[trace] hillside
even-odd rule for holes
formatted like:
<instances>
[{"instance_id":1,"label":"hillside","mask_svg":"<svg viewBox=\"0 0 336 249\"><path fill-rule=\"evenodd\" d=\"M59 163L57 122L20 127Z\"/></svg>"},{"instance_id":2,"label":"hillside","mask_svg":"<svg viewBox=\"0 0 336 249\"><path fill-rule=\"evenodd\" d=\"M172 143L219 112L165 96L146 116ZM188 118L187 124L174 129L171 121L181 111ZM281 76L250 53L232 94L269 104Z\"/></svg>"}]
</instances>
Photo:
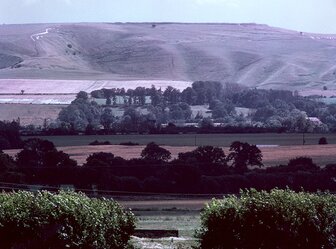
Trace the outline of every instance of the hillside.
<instances>
[{"instance_id":1,"label":"hillside","mask_svg":"<svg viewBox=\"0 0 336 249\"><path fill-rule=\"evenodd\" d=\"M308 34L275 28L264 25L248 24L164 24L159 23L154 25L145 23L139 24L90 24L83 23L79 24L48 24L0 25L0 79L39 79L62 80L110 80L117 81L140 80L149 80L182 81L189 82L197 80L214 80L238 83L252 87L311 91L321 90L324 85L330 90L335 90L334 84L336 80L336 66L335 62L336 46L336 36Z\"/></svg>"}]
</instances>

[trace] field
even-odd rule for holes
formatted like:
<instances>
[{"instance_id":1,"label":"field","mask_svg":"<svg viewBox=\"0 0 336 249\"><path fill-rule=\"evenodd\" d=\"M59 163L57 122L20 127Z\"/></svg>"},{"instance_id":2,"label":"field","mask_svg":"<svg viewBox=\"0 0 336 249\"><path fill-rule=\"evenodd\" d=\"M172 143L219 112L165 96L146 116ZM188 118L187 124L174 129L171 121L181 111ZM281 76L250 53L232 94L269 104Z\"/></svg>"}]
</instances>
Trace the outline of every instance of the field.
<instances>
[{"instance_id":1,"label":"field","mask_svg":"<svg viewBox=\"0 0 336 249\"><path fill-rule=\"evenodd\" d=\"M291 134L285 133L281 134L269 133L261 133L259 134L187 134L161 135L163 134L155 135L109 135L79 136L46 136L40 138L51 140L57 147L72 146L80 146L87 145L94 140L103 141L108 141L112 144L119 144L122 142L126 142L130 141L138 143L142 145L148 144L150 142L156 142L157 144L171 146L196 146L209 145L223 147L229 147L233 141L239 141L262 146L279 146L302 145L303 134ZM305 145L317 145L319 138L323 136L326 137L329 144L336 144L336 134L305 134ZM27 139L31 137L23 137L23 139Z\"/></svg>"},{"instance_id":2,"label":"field","mask_svg":"<svg viewBox=\"0 0 336 249\"><path fill-rule=\"evenodd\" d=\"M205 203L209 202L210 198L205 199L203 198L190 198L186 199L182 198L163 198L163 200L157 200L153 199L136 201L136 200L127 201L123 200L119 201L124 207L133 209L132 211L138 219L137 229L174 229L179 231L179 238L171 238L173 237L159 239L141 238L134 237L132 240L137 248L146 249L190 248L198 242L194 237L195 231L200 225L200 210L204 207Z\"/></svg>"},{"instance_id":3,"label":"field","mask_svg":"<svg viewBox=\"0 0 336 249\"><path fill-rule=\"evenodd\" d=\"M126 90L130 88L134 89L139 86L149 88L153 85L164 90L166 87L171 86L180 90L182 90L192 85L190 81L159 80L90 80L61 80L23 79L0 79L0 94L20 94L23 89L25 94L41 94L40 96L44 96L42 94L51 94L55 95L70 94L76 94L80 91L92 92L92 91L105 88L125 88ZM25 95L20 95L23 99Z\"/></svg>"},{"instance_id":4,"label":"field","mask_svg":"<svg viewBox=\"0 0 336 249\"><path fill-rule=\"evenodd\" d=\"M0 104L0 120L8 120L10 121L19 117L20 117L20 125L26 125L33 124L41 127L46 119L48 124L56 119L61 109L65 107L65 105L55 105L47 104L49 105L14 104ZM2 101L0 98L0 103Z\"/></svg>"}]
</instances>

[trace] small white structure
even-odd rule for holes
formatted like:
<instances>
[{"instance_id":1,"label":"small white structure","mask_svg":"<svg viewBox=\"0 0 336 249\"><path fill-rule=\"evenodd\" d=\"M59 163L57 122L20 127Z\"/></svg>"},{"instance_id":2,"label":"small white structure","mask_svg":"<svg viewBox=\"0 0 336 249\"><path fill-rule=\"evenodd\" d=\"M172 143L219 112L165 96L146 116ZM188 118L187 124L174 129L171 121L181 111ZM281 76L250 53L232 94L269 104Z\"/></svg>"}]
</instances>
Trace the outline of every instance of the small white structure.
<instances>
[{"instance_id":1,"label":"small white structure","mask_svg":"<svg viewBox=\"0 0 336 249\"><path fill-rule=\"evenodd\" d=\"M320 120L319 118L315 117L307 117L307 121L308 120L314 124L315 125L322 125L323 124Z\"/></svg>"}]
</instances>

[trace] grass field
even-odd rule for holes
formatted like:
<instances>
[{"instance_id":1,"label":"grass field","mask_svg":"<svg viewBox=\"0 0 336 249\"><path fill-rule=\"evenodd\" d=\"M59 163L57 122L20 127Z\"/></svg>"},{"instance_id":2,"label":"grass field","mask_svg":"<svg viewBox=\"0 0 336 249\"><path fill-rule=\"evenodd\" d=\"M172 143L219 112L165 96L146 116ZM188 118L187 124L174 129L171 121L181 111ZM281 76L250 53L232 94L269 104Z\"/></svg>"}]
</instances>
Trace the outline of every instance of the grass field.
<instances>
[{"instance_id":1,"label":"grass field","mask_svg":"<svg viewBox=\"0 0 336 249\"><path fill-rule=\"evenodd\" d=\"M87 145L94 140L105 141L109 141L113 144L118 144L122 142L127 142L129 141L138 143L142 145L146 144L150 142L155 142L161 145L176 146L193 146L210 145L224 147L228 147L234 141L247 142L251 144L262 145L277 145L281 146L288 145L302 145L303 138L303 134L291 134L283 133L285 134L269 133L261 133L259 134L185 134L161 135L163 134L155 135L114 135L72 136L45 136L40 138L51 140L57 147L68 146L78 146ZM327 139L329 144L336 144L336 134L305 134L305 145L317 145L320 137L325 136ZM23 137L23 139L27 139L31 137Z\"/></svg>"},{"instance_id":2,"label":"grass field","mask_svg":"<svg viewBox=\"0 0 336 249\"><path fill-rule=\"evenodd\" d=\"M200 224L200 211L210 199L166 199L164 200L153 200L131 201L120 201L121 204L126 207L131 209L138 219L137 228L140 229L174 229L179 231L179 238L173 238L172 237L166 238L156 239L146 238L141 238L133 237L132 241L136 248L145 249L164 249L177 248L182 249L191 248L198 243L194 236L195 234L195 230L199 228Z\"/></svg>"}]
</instances>

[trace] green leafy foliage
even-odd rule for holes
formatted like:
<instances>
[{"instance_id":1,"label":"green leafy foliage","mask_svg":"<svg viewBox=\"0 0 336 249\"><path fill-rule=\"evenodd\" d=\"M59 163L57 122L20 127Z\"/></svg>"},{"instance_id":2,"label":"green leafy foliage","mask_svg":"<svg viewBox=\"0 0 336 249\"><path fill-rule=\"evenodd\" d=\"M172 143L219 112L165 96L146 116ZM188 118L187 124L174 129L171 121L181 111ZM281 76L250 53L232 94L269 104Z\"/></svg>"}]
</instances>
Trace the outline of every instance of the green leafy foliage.
<instances>
[{"instance_id":1,"label":"green leafy foliage","mask_svg":"<svg viewBox=\"0 0 336 249\"><path fill-rule=\"evenodd\" d=\"M150 143L142 150L141 155L142 158L147 160L160 161L168 161L171 157L171 153L167 150L165 148L161 147L153 142Z\"/></svg>"},{"instance_id":2,"label":"green leafy foliage","mask_svg":"<svg viewBox=\"0 0 336 249\"><path fill-rule=\"evenodd\" d=\"M198 233L200 240L200 248L205 249L209 248L241 249L245 248L254 249L289 249L309 248L312 249L331 249L336 248L336 196L326 193L320 193L314 194L302 192L296 193L290 190L281 190L275 189L270 192L263 191L259 192L253 189L251 190L242 191L240 197L230 196L221 200L215 200L208 204L202 214L202 226Z\"/></svg>"},{"instance_id":3,"label":"green leafy foliage","mask_svg":"<svg viewBox=\"0 0 336 249\"><path fill-rule=\"evenodd\" d=\"M19 248L61 249L66 248L74 249L85 248L105 249L109 248L118 249L122 249L127 248L130 237L134 230L134 225L135 219L132 213L125 211L114 201L103 199L91 199L82 194L71 192L61 192L54 194L45 191L34 194L29 192L20 191L13 193L0 193L0 243L2 249Z\"/></svg>"},{"instance_id":4,"label":"green leafy foliage","mask_svg":"<svg viewBox=\"0 0 336 249\"><path fill-rule=\"evenodd\" d=\"M259 166L259 167L263 166L262 161L262 154L259 148L255 145L250 145L250 144L238 141L235 141L231 144L230 148L230 152L227 159L230 161L233 161L232 166L236 168L237 170L242 172L247 171L247 166Z\"/></svg>"}]
</instances>

